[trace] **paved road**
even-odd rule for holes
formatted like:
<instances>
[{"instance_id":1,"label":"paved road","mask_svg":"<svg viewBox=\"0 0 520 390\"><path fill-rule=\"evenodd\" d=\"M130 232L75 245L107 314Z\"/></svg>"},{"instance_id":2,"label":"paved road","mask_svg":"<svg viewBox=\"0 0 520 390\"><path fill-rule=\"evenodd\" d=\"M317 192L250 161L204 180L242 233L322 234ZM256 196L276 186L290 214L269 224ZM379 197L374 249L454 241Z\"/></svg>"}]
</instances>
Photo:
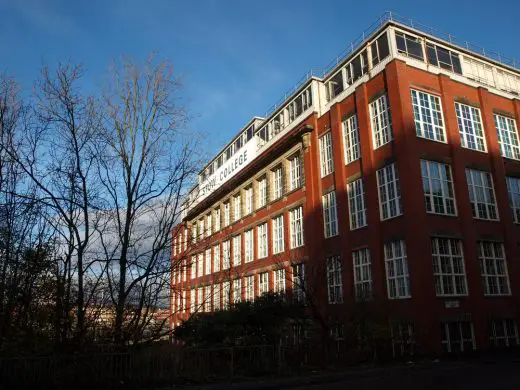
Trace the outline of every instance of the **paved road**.
<instances>
[{"instance_id":1,"label":"paved road","mask_svg":"<svg viewBox=\"0 0 520 390\"><path fill-rule=\"evenodd\" d=\"M280 389L289 388L295 390L313 389L335 390L343 389L356 390L360 389L367 390L377 389L382 390L388 389L409 390L449 390L453 389L462 390L520 390L520 363L512 361L500 361L502 362L456 363L442 363L425 368L410 367L409 369L376 371L372 374L345 378L338 381L300 386L279 387Z\"/></svg>"}]
</instances>

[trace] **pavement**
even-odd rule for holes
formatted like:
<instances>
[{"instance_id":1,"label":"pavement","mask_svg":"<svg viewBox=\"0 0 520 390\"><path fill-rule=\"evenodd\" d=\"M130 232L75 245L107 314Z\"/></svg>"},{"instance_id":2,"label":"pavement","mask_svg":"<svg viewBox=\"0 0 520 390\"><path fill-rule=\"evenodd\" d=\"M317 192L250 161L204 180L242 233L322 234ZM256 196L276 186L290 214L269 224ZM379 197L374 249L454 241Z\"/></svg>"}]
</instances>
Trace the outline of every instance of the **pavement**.
<instances>
[{"instance_id":1,"label":"pavement","mask_svg":"<svg viewBox=\"0 0 520 390\"><path fill-rule=\"evenodd\" d=\"M383 389L416 390L449 390L453 389L462 390L520 390L520 358L510 358L463 361L432 361L391 366L365 367L355 368L339 372L309 372L298 376L242 381L211 384L169 387L160 390L168 390L186 389L195 390L245 390L288 389L298 390L309 389L316 390L320 389L329 390L344 389L355 390L359 389L368 390Z\"/></svg>"}]
</instances>

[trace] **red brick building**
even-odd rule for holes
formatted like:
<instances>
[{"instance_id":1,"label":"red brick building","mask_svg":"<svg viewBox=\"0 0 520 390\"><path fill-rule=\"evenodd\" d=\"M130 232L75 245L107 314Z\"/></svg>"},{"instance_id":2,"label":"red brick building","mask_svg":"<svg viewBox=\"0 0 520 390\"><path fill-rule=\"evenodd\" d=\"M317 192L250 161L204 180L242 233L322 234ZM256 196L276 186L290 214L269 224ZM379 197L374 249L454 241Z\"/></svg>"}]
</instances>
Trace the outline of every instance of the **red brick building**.
<instances>
[{"instance_id":1,"label":"red brick building","mask_svg":"<svg viewBox=\"0 0 520 390\"><path fill-rule=\"evenodd\" d=\"M500 56L478 54L466 43L458 45L451 38L418 29L392 14L385 14L344 57L320 77L310 76L264 118L254 118L199 174L199 184L190 194L182 223L174 231L171 309L173 327L197 311L211 311L226 305L227 301L251 299L266 291L288 291L297 298L303 293L295 279L314 286L325 316L347 310L346 301L383 301L395 341L410 337L431 353L454 352L517 345L520 292L520 150L518 126L520 115L520 70Z\"/></svg>"}]
</instances>

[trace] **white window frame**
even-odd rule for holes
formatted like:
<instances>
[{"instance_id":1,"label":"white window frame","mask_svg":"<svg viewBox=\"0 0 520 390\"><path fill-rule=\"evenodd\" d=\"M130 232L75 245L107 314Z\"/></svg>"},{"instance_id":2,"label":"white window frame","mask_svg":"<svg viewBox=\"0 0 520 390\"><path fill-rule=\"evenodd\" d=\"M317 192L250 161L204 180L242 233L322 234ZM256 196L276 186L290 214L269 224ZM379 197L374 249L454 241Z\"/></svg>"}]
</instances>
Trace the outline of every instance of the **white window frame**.
<instances>
[{"instance_id":1,"label":"white window frame","mask_svg":"<svg viewBox=\"0 0 520 390\"><path fill-rule=\"evenodd\" d=\"M330 174L334 171L333 151L332 142L332 134L330 131L319 138L320 154L320 170L322 178Z\"/></svg>"},{"instance_id":2,"label":"white window frame","mask_svg":"<svg viewBox=\"0 0 520 390\"><path fill-rule=\"evenodd\" d=\"M476 346L473 323L469 321L460 321L456 322L444 322L440 324L444 329L444 334L447 338L441 340L441 343L446 346L447 353L455 352L453 350L452 340L450 336L450 323L452 326L456 326L458 334L462 337L457 341L459 344L459 349L456 350L456 352L465 352L464 344L470 342L472 347L471 350L475 350ZM462 327L464 323L469 324L471 333L471 339L465 338L463 336L463 331Z\"/></svg>"},{"instance_id":3,"label":"white window frame","mask_svg":"<svg viewBox=\"0 0 520 390\"><path fill-rule=\"evenodd\" d=\"M253 211L253 206L254 198L253 187L252 185L248 187L247 187L244 192L245 198L245 215L250 215Z\"/></svg>"},{"instance_id":4,"label":"white window frame","mask_svg":"<svg viewBox=\"0 0 520 390\"><path fill-rule=\"evenodd\" d=\"M284 242L284 218L283 214L282 214L272 218L272 235L273 249L272 254L278 254L283 252L285 247Z\"/></svg>"},{"instance_id":5,"label":"white window frame","mask_svg":"<svg viewBox=\"0 0 520 390\"><path fill-rule=\"evenodd\" d=\"M209 275L213 272L211 272L212 262L212 258L211 254L212 250L211 248L207 248L205 252L205 275Z\"/></svg>"},{"instance_id":6,"label":"white window frame","mask_svg":"<svg viewBox=\"0 0 520 390\"><path fill-rule=\"evenodd\" d=\"M203 310L204 294L204 292L203 287L198 287L197 290L197 312L199 312Z\"/></svg>"},{"instance_id":7,"label":"white window frame","mask_svg":"<svg viewBox=\"0 0 520 390\"><path fill-rule=\"evenodd\" d=\"M274 287L274 292L280 294L285 294L286 290L286 270L284 268L280 269L274 270L274 282L273 289Z\"/></svg>"},{"instance_id":8,"label":"white window frame","mask_svg":"<svg viewBox=\"0 0 520 390\"><path fill-rule=\"evenodd\" d=\"M466 168L466 177L472 211L474 219L492 220L499 221L499 216L492 174L488 172L476 169Z\"/></svg>"},{"instance_id":9,"label":"white window frame","mask_svg":"<svg viewBox=\"0 0 520 390\"><path fill-rule=\"evenodd\" d=\"M303 246L304 242L303 227L303 206L299 206L289 211L290 227L290 248L292 249L297 248Z\"/></svg>"},{"instance_id":10,"label":"white window frame","mask_svg":"<svg viewBox=\"0 0 520 390\"><path fill-rule=\"evenodd\" d=\"M363 301L372 299L372 287L373 283L372 278L371 263L370 252L368 248L361 248L352 252L353 260L354 287L356 300Z\"/></svg>"},{"instance_id":11,"label":"white window frame","mask_svg":"<svg viewBox=\"0 0 520 390\"><path fill-rule=\"evenodd\" d=\"M305 263L300 263L292 265L292 288L293 298L295 302L304 303L306 300L306 284L305 267Z\"/></svg>"},{"instance_id":12,"label":"white window frame","mask_svg":"<svg viewBox=\"0 0 520 390\"><path fill-rule=\"evenodd\" d=\"M484 287L484 296L506 296L511 295L510 283L504 245L501 243L489 241L478 241L478 256Z\"/></svg>"},{"instance_id":13,"label":"white window frame","mask_svg":"<svg viewBox=\"0 0 520 390\"><path fill-rule=\"evenodd\" d=\"M336 199L336 195L335 191L331 191L326 194L322 196L323 211L324 229L324 234L325 238L333 237L339 234L338 228L337 211Z\"/></svg>"},{"instance_id":14,"label":"white window frame","mask_svg":"<svg viewBox=\"0 0 520 390\"><path fill-rule=\"evenodd\" d=\"M495 126L497 133L501 153L503 157L511 159L520 160L520 144L518 132L515 119L500 115L494 113L494 120Z\"/></svg>"},{"instance_id":15,"label":"white window frame","mask_svg":"<svg viewBox=\"0 0 520 390\"><path fill-rule=\"evenodd\" d=\"M219 284L213 284L213 307L214 311L221 310L222 310L221 290L221 285Z\"/></svg>"},{"instance_id":16,"label":"white window frame","mask_svg":"<svg viewBox=\"0 0 520 390\"><path fill-rule=\"evenodd\" d=\"M220 244L217 244L213 246L213 272L219 272L220 270Z\"/></svg>"},{"instance_id":17,"label":"white window frame","mask_svg":"<svg viewBox=\"0 0 520 390\"><path fill-rule=\"evenodd\" d=\"M400 188L398 171L396 163L392 163L376 171L378 190L380 213L380 218L382 221L400 216L403 213L401 199Z\"/></svg>"},{"instance_id":18,"label":"white window frame","mask_svg":"<svg viewBox=\"0 0 520 390\"><path fill-rule=\"evenodd\" d=\"M289 158L289 173L290 177L289 179L290 191L296 190L301 187L302 183L302 176L301 157L300 153L299 153Z\"/></svg>"},{"instance_id":19,"label":"white window frame","mask_svg":"<svg viewBox=\"0 0 520 390\"><path fill-rule=\"evenodd\" d=\"M233 236L232 241L233 239L233 267L240 266L242 261L241 254L241 240L242 238L240 234L239 235Z\"/></svg>"},{"instance_id":20,"label":"white window frame","mask_svg":"<svg viewBox=\"0 0 520 390\"><path fill-rule=\"evenodd\" d=\"M268 225L266 221L265 223L258 225L257 229L257 233L258 255L258 259L262 259L267 257L268 255Z\"/></svg>"},{"instance_id":21,"label":"white window frame","mask_svg":"<svg viewBox=\"0 0 520 390\"><path fill-rule=\"evenodd\" d=\"M210 237L212 233L212 215L210 212L206 217L206 237Z\"/></svg>"},{"instance_id":22,"label":"white window frame","mask_svg":"<svg viewBox=\"0 0 520 390\"><path fill-rule=\"evenodd\" d=\"M236 304L241 302L242 300L242 284L241 279L240 277L233 280L233 303Z\"/></svg>"},{"instance_id":23,"label":"white window frame","mask_svg":"<svg viewBox=\"0 0 520 390\"><path fill-rule=\"evenodd\" d=\"M342 270L342 266L340 256L333 256L326 258L327 274L327 279L328 301L329 304L339 304L343 303L343 289Z\"/></svg>"},{"instance_id":24,"label":"white window frame","mask_svg":"<svg viewBox=\"0 0 520 390\"><path fill-rule=\"evenodd\" d=\"M367 226L367 214L365 202L365 196L364 192L363 177L356 180L347 184L348 201L349 213L349 218L350 230L355 230Z\"/></svg>"},{"instance_id":25,"label":"white window frame","mask_svg":"<svg viewBox=\"0 0 520 390\"><path fill-rule=\"evenodd\" d=\"M453 181L453 177L450 165L433 161L420 159L420 161L426 212L432 214L451 216L457 216L457 211L455 193Z\"/></svg>"},{"instance_id":26,"label":"white window frame","mask_svg":"<svg viewBox=\"0 0 520 390\"><path fill-rule=\"evenodd\" d=\"M259 274L258 275L258 282L259 296L261 296L269 292L269 272L264 272Z\"/></svg>"},{"instance_id":27,"label":"white window frame","mask_svg":"<svg viewBox=\"0 0 520 390\"><path fill-rule=\"evenodd\" d=\"M261 208L267 205L268 199L268 198L267 177L265 176L258 180L258 204L257 209Z\"/></svg>"},{"instance_id":28,"label":"white window frame","mask_svg":"<svg viewBox=\"0 0 520 390\"><path fill-rule=\"evenodd\" d=\"M245 263L253 262L254 258L254 229L250 229L244 232L244 245L245 259Z\"/></svg>"},{"instance_id":29,"label":"white window frame","mask_svg":"<svg viewBox=\"0 0 520 390\"><path fill-rule=\"evenodd\" d=\"M203 311L206 312L211 312L212 300L212 298L211 285L208 285L204 287L204 292Z\"/></svg>"},{"instance_id":30,"label":"white window frame","mask_svg":"<svg viewBox=\"0 0 520 390\"><path fill-rule=\"evenodd\" d=\"M230 211L231 205L230 206L231 201L229 200L225 202L224 203L224 227L226 227L230 225L231 223L231 209Z\"/></svg>"},{"instance_id":31,"label":"white window frame","mask_svg":"<svg viewBox=\"0 0 520 390\"><path fill-rule=\"evenodd\" d=\"M369 104L369 108L371 121L371 125L373 140L373 146L374 150L379 148L389 143L393 140L393 132L390 111L387 94L384 94Z\"/></svg>"},{"instance_id":32,"label":"white window frame","mask_svg":"<svg viewBox=\"0 0 520 390\"><path fill-rule=\"evenodd\" d=\"M358 126L357 115L353 114L342 122L344 145L344 152L345 164L348 164L359 159L361 157L360 146L359 130Z\"/></svg>"},{"instance_id":33,"label":"white window frame","mask_svg":"<svg viewBox=\"0 0 520 390\"><path fill-rule=\"evenodd\" d=\"M192 255L191 258L191 279L196 279L197 277L197 257L196 255Z\"/></svg>"},{"instance_id":34,"label":"white window frame","mask_svg":"<svg viewBox=\"0 0 520 390\"><path fill-rule=\"evenodd\" d=\"M254 282L255 277L254 275L250 275L245 277L245 300L251 302L253 302L255 297L255 292L254 294L255 289Z\"/></svg>"},{"instance_id":35,"label":"white window frame","mask_svg":"<svg viewBox=\"0 0 520 390\"><path fill-rule=\"evenodd\" d=\"M241 217L241 194L239 193L233 197L234 205L234 213L233 217L234 222L237 222Z\"/></svg>"},{"instance_id":36,"label":"white window frame","mask_svg":"<svg viewBox=\"0 0 520 390\"><path fill-rule=\"evenodd\" d=\"M506 318L502 319L495 319L490 322L490 341L495 348L506 347L514 347L520 345L518 330L517 324L515 319L511 318ZM501 329L500 333L496 331L499 326Z\"/></svg>"},{"instance_id":37,"label":"white window frame","mask_svg":"<svg viewBox=\"0 0 520 390\"><path fill-rule=\"evenodd\" d=\"M404 299L411 298L410 281L406 250L406 245L404 240L399 240L386 243L384 244L385 265L387 284L388 299Z\"/></svg>"},{"instance_id":38,"label":"white window frame","mask_svg":"<svg viewBox=\"0 0 520 390\"><path fill-rule=\"evenodd\" d=\"M283 171L282 166L279 166L272 170L273 193L273 200L275 200L281 198L283 194Z\"/></svg>"},{"instance_id":39,"label":"white window frame","mask_svg":"<svg viewBox=\"0 0 520 390\"><path fill-rule=\"evenodd\" d=\"M190 310L189 308L190 313L195 313L196 311L196 292L194 288L193 287L190 291Z\"/></svg>"},{"instance_id":40,"label":"white window frame","mask_svg":"<svg viewBox=\"0 0 520 390\"><path fill-rule=\"evenodd\" d=\"M221 225L221 211L220 207L219 207L215 209L215 220L214 229L215 233L219 231L220 231Z\"/></svg>"},{"instance_id":41,"label":"white window frame","mask_svg":"<svg viewBox=\"0 0 520 390\"><path fill-rule=\"evenodd\" d=\"M462 147L469 149L486 153L487 149L484 127L482 121L480 108L478 108L457 102L455 103L456 114L461 143Z\"/></svg>"},{"instance_id":42,"label":"white window frame","mask_svg":"<svg viewBox=\"0 0 520 390\"><path fill-rule=\"evenodd\" d=\"M447 142L446 130L445 129L442 107L441 98L438 96L414 89L411 89L413 111L417 137L443 143Z\"/></svg>"},{"instance_id":43,"label":"white window frame","mask_svg":"<svg viewBox=\"0 0 520 390\"><path fill-rule=\"evenodd\" d=\"M515 224L520 224L520 178L514 177L506 177L506 182L508 190L509 204L513 214L513 219Z\"/></svg>"},{"instance_id":44,"label":"white window frame","mask_svg":"<svg viewBox=\"0 0 520 390\"><path fill-rule=\"evenodd\" d=\"M223 247L223 264L222 269L225 270L229 269L231 265L231 245L230 240L227 240L222 243Z\"/></svg>"},{"instance_id":45,"label":"white window frame","mask_svg":"<svg viewBox=\"0 0 520 390\"><path fill-rule=\"evenodd\" d=\"M199 252L197 256L197 277L202 277L204 274L204 256L203 252Z\"/></svg>"},{"instance_id":46,"label":"white window frame","mask_svg":"<svg viewBox=\"0 0 520 390\"><path fill-rule=\"evenodd\" d=\"M458 239L439 237L433 237L431 241L432 247L432 256L436 295L441 297L448 296L467 296L468 292L463 250L462 241Z\"/></svg>"},{"instance_id":47,"label":"white window frame","mask_svg":"<svg viewBox=\"0 0 520 390\"><path fill-rule=\"evenodd\" d=\"M222 284L222 305L223 309L225 309L229 308L230 300L231 286L231 282L229 281L224 281Z\"/></svg>"}]
</instances>

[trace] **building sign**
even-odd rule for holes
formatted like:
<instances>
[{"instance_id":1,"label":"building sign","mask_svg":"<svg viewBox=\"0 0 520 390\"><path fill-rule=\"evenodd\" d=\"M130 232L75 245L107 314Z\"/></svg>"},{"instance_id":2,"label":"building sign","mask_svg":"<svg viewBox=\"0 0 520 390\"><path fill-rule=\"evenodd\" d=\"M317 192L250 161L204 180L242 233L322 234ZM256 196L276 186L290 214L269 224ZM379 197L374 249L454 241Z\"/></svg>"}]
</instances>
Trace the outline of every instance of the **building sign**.
<instances>
[{"instance_id":1,"label":"building sign","mask_svg":"<svg viewBox=\"0 0 520 390\"><path fill-rule=\"evenodd\" d=\"M198 185L198 194L194 194L194 198L190 207L190 209L206 198L241 171L252 161L257 157L258 151L258 137L253 137L236 153L210 176L203 182Z\"/></svg>"}]
</instances>

